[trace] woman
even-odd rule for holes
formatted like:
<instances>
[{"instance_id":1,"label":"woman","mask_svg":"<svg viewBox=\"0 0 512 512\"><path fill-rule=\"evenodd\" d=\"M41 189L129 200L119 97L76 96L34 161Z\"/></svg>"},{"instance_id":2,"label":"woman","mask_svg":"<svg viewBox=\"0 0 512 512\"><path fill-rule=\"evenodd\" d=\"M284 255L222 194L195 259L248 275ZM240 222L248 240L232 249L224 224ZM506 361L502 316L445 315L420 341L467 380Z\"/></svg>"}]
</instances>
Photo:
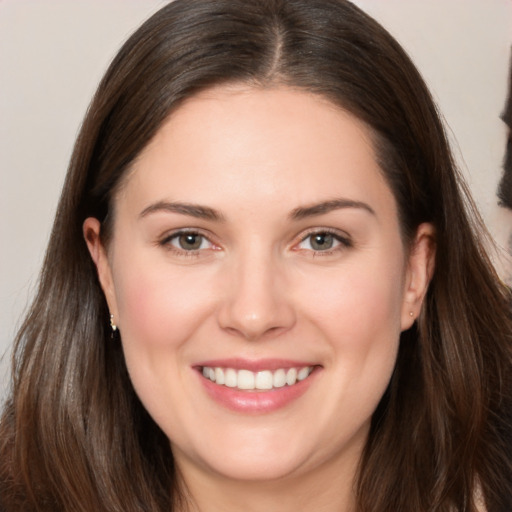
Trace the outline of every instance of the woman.
<instances>
[{"instance_id":1,"label":"woman","mask_svg":"<svg viewBox=\"0 0 512 512\"><path fill-rule=\"evenodd\" d=\"M38 295L17 340L13 392L1 422L1 504L7 510L283 510L298 509L380 511L504 511L512 509L510 426L512 344L507 291L498 281L479 238L483 231L457 174L436 109L421 78L398 44L379 25L347 1L338 0L271 0L253 3L236 0L175 0L147 21L122 48L100 85L78 137L46 257Z\"/></svg>"}]
</instances>

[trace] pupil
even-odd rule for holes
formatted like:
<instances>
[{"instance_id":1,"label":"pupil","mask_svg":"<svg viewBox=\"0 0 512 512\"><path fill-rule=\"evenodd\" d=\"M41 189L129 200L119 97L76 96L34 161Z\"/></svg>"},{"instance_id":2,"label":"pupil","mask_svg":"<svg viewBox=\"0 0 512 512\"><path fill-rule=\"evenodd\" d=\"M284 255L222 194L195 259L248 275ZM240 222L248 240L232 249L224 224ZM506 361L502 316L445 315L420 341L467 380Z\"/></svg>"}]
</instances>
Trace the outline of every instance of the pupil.
<instances>
[{"instance_id":1,"label":"pupil","mask_svg":"<svg viewBox=\"0 0 512 512\"><path fill-rule=\"evenodd\" d=\"M201 244L201 239L200 235L194 234L184 234L180 236L179 241L181 247L186 250L195 250L199 248Z\"/></svg>"},{"instance_id":2,"label":"pupil","mask_svg":"<svg viewBox=\"0 0 512 512\"><path fill-rule=\"evenodd\" d=\"M331 248L333 244L333 236L328 233L323 233L321 234L317 234L313 236L311 244L314 250L326 250Z\"/></svg>"}]
</instances>

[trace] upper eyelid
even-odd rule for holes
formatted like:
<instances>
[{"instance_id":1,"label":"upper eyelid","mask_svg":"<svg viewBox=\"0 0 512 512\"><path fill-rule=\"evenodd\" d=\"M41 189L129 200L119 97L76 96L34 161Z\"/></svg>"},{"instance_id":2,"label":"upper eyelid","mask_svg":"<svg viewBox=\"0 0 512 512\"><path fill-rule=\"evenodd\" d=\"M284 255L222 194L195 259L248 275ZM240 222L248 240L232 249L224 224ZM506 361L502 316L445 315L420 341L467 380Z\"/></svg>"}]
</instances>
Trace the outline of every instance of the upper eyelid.
<instances>
[{"instance_id":1,"label":"upper eyelid","mask_svg":"<svg viewBox=\"0 0 512 512\"><path fill-rule=\"evenodd\" d=\"M350 234L343 230L337 229L335 228L321 227L319 228L311 228L307 230L302 232L299 236L299 241L303 241L310 236L316 234L326 233L331 234L336 237L340 239L347 240L353 240Z\"/></svg>"},{"instance_id":2,"label":"upper eyelid","mask_svg":"<svg viewBox=\"0 0 512 512\"><path fill-rule=\"evenodd\" d=\"M212 239L212 235L206 231L200 228L196 228L190 227L192 228L181 228L168 231L159 237L160 242L164 242L164 241L172 239L182 234L196 234L202 236L208 240L212 243L214 243Z\"/></svg>"},{"instance_id":3,"label":"upper eyelid","mask_svg":"<svg viewBox=\"0 0 512 512\"><path fill-rule=\"evenodd\" d=\"M186 257L199 257L205 254L204 251L213 250L219 246L209 237L196 228L182 228L170 232L157 240L156 245L172 253L177 257L181 258ZM187 234L192 234L197 235L205 239L208 243L210 247L204 248L192 249L188 250L175 246L173 242L179 237Z\"/></svg>"},{"instance_id":4,"label":"upper eyelid","mask_svg":"<svg viewBox=\"0 0 512 512\"><path fill-rule=\"evenodd\" d=\"M314 228L304 233L302 233L298 241L293 243L291 250L294 251L303 251L310 252L315 255L322 255L327 256L354 247L354 242L351 236L344 231L331 228ZM316 234L321 234L323 233L329 234L334 237L338 244L338 245L328 249L322 250L317 250L298 247L310 237Z\"/></svg>"},{"instance_id":5,"label":"upper eyelid","mask_svg":"<svg viewBox=\"0 0 512 512\"><path fill-rule=\"evenodd\" d=\"M212 250L218 246L212 239L196 229L178 229L167 234L161 237L156 240L156 245L173 253L177 256L199 256L204 250ZM179 236L185 234L196 234L202 237L206 240L210 247L187 250L175 246L174 242Z\"/></svg>"},{"instance_id":6,"label":"upper eyelid","mask_svg":"<svg viewBox=\"0 0 512 512\"><path fill-rule=\"evenodd\" d=\"M294 237L293 246L304 241L310 236L315 234L326 233L331 234L340 241L353 243L352 236L348 233L346 231L330 227L313 227L302 231ZM172 230L160 236L158 240L160 244L166 243L167 242L182 234L188 234L190 233L199 235L205 238L213 245L219 245L212 233L201 228L195 227L185 227Z\"/></svg>"}]
</instances>

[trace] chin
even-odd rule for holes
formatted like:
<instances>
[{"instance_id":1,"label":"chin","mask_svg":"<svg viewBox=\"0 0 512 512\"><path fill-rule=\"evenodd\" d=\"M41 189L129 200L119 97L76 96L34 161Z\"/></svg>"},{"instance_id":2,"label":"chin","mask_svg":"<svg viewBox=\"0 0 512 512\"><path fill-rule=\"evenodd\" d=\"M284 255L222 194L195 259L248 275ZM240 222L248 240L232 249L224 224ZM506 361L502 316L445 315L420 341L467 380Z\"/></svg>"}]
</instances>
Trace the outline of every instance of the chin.
<instances>
[{"instance_id":1,"label":"chin","mask_svg":"<svg viewBox=\"0 0 512 512\"><path fill-rule=\"evenodd\" d=\"M238 457L234 456L229 457L210 465L210 470L218 474L227 479L248 482L256 482L280 480L295 474L300 473L301 463L288 457L283 458L281 454L274 454L270 456L268 454L253 458L247 458L242 456Z\"/></svg>"},{"instance_id":2,"label":"chin","mask_svg":"<svg viewBox=\"0 0 512 512\"><path fill-rule=\"evenodd\" d=\"M311 452L304 446L294 447L292 443L288 443L282 438L267 439L260 434L259 438L255 434L250 441L235 442L232 435L229 444L217 438L215 442L210 441L201 445L199 449L185 449L189 453L175 452L176 456L183 462L183 455L197 467L201 467L210 474L215 474L224 479L243 481L268 481L282 479L301 472L301 468L311 463ZM204 450L205 445L212 449Z\"/></svg>"}]
</instances>

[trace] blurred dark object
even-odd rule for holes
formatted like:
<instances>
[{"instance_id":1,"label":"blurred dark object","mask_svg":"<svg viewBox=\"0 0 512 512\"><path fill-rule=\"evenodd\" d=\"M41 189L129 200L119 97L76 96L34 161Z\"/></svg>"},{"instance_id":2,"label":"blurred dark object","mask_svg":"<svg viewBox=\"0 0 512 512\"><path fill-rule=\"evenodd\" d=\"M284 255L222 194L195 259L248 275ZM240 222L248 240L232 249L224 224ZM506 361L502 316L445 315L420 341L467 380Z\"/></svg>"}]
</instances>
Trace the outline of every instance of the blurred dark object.
<instances>
[{"instance_id":1,"label":"blurred dark object","mask_svg":"<svg viewBox=\"0 0 512 512\"><path fill-rule=\"evenodd\" d=\"M499 204L507 208L512 209L512 53L509 67L509 74L508 95L504 111L501 117L508 127L508 134L505 157L503 166L504 172L499 185L498 192Z\"/></svg>"}]
</instances>

